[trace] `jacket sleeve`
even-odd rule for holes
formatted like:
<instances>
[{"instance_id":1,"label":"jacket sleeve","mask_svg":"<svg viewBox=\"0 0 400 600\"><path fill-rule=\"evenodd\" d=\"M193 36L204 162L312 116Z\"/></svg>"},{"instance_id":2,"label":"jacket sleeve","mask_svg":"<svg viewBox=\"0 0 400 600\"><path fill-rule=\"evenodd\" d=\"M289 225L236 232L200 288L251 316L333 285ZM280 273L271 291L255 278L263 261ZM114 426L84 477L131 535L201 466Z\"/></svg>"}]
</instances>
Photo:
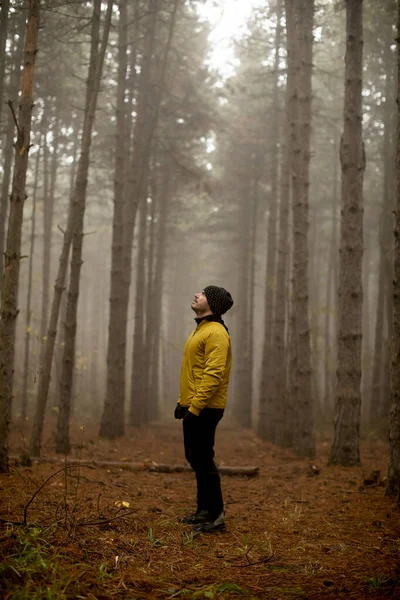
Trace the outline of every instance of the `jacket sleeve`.
<instances>
[{"instance_id":1,"label":"jacket sleeve","mask_svg":"<svg viewBox=\"0 0 400 600\"><path fill-rule=\"evenodd\" d=\"M202 409L206 407L209 401L213 396L216 390L222 381L225 373L229 348L229 338L222 333L214 332L206 339L205 350L205 366L202 378L199 386L189 408L190 412L199 415Z\"/></svg>"}]
</instances>

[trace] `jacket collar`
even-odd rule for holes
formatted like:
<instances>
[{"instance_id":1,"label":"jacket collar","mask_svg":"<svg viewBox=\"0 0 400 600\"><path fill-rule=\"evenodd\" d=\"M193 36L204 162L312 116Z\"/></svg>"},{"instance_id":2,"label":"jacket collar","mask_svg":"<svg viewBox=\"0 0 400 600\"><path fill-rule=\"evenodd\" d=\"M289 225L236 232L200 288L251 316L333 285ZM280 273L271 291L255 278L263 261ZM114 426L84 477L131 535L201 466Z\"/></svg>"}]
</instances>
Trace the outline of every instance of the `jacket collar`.
<instances>
[{"instance_id":1,"label":"jacket collar","mask_svg":"<svg viewBox=\"0 0 400 600\"><path fill-rule=\"evenodd\" d=\"M222 324L228 333L229 335L229 331L223 320L220 316L212 314L211 315L207 315L203 317L196 318L194 319L196 322L198 327L203 321L216 322Z\"/></svg>"}]
</instances>

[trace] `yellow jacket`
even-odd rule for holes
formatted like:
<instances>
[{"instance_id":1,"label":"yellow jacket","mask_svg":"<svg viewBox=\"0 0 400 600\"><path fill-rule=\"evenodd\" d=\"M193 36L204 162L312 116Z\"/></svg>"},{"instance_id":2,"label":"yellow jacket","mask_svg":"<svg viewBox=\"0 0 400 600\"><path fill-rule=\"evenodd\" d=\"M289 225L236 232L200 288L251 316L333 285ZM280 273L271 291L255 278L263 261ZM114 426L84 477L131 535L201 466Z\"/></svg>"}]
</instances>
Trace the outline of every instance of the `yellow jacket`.
<instances>
[{"instance_id":1,"label":"yellow jacket","mask_svg":"<svg viewBox=\"0 0 400 600\"><path fill-rule=\"evenodd\" d=\"M189 337L185 345L180 380L180 396L178 402L183 406L189 407L190 412L198 415L203 408L225 408L232 360L230 337L224 326L219 322L203 320Z\"/></svg>"}]
</instances>

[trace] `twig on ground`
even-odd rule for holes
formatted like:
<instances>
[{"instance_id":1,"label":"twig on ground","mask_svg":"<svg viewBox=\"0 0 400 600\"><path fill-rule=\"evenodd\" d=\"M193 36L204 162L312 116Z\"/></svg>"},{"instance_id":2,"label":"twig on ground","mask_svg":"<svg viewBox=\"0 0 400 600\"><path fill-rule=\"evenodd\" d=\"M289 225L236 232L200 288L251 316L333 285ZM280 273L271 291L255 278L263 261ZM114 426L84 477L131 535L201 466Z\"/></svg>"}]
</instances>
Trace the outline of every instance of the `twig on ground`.
<instances>
[{"instance_id":1,"label":"twig on ground","mask_svg":"<svg viewBox=\"0 0 400 600\"><path fill-rule=\"evenodd\" d=\"M274 558L275 554L275 552L268 557L265 557L259 560L254 562L250 562L246 564L242 564L238 565L230 564L231 567L240 568L244 568L251 567L256 565L263 564L269 562ZM247 553L246 556L247 558Z\"/></svg>"},{"instance_id":2,"label":"twig on ground","mask_svg":"<svg viewBox=\"0 0 400 600\"><path fill-rule=\"evenodd\" d=\"M83 522L79 522L78 521L77 526L85 526L98 525L102 525L107 524L118 519L128 516L137 512L137 510L131 510L133 511L128 511L123 514L113 517L109 519L102 519L98 521Z\"/></svg>"}]
</instances>

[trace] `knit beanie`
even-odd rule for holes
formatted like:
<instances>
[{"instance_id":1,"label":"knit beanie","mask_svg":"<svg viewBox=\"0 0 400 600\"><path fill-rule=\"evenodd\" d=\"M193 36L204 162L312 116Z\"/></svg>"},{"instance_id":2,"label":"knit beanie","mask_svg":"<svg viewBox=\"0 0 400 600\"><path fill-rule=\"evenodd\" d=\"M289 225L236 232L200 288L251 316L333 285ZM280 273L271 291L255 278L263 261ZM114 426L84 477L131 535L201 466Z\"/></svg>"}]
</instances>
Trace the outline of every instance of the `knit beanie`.
<instances>
[{"instance_id":1,"label":"knit beanie","mask_svg":"<svg viewBox=\"0 0 400 600\"><path fill-rule=\"evenodd\" d=\"M214 286L208 286L203 290L211 310L214 315L223 315L231 308L233 304L233 300L231 294L227 290L222 287Z\"/></svg>"}]
</instances>

